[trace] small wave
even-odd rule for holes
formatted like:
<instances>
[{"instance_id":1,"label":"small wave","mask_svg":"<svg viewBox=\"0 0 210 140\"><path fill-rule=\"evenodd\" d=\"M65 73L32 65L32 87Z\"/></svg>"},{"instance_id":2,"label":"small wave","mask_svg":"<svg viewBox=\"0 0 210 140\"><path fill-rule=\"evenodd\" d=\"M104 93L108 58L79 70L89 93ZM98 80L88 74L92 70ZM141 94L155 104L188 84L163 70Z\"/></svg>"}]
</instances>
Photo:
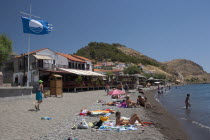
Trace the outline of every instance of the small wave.
<instances>
[{"instance_id":1,"label":"small wave","mask_svg":"<svg viewBox=\"0 0 210 140\"><path fill-rule=\"evenodd\" d=\"M183 120L188 120L185 118L180 118Z\"/></svg>"},{"instance_id":2,"label":"small wave","mask_svg":"<svg viewBox=\"0 0 210 140\"><path fill-rule=\"evenodd\" d=\"M192 121L192 123L197 125L201 127L201 128L205 128L209 130L210 132L210 127L207 126L202 124L195 121Z\"/></svg>"},{"instance_id":3,"label":"small wave","mask_svg":"<svg viewBox=\"0 0 210 140\"><path fill-rule=\"evenodd\" d=\"M179 118L186 121L190 121L191 123L196 125L202 128L204 128L208 130L209 131L210 131L210 127L202 124L198 122L186 119L187 118Z\"/></svg>"},{"instance_id":4,"label":"small wave","mask_svg":"<svg viewBox=\"0 0 210 140\"><path fill-rule=\"evenodd\" d=\"M159 102L160 103L161 103L159 99L158 98L158 94L155 94L154 99L155 97L155 100Z\"/></svg>"},{"instance_id":5,"label":"small wave","mask_svg":"<svg viewBox=\"0 0 210 140\"><path fill-rule=\"evenodd\" d=\"M159 99L156 97L155 100L159 102L160 103L161 103Z\"/></svg>"}]
</instances>

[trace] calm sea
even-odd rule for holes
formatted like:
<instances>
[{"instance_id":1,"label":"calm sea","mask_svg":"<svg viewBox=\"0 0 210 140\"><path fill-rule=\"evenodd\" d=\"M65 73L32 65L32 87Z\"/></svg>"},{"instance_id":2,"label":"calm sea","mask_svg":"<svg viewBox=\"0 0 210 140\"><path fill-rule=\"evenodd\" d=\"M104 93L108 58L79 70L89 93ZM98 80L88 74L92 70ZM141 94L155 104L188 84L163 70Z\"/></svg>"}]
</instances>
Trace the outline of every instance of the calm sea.
<instances>
[{"instance_id":1,"label":"calm sea","mask_svg":"<svg viewBox=\"0 0 210 140\"><path fill-rule=\"evenodd\" d=\"M171 87L170 91L167 87L163 95L159 97L157 95L156 97L169 112L176 116L186 130L192 140L210 140L210 84L197 84L195 85L189 85L173 87ZM190 93L190 98L191 108L188 110L185 109L185 102L186 94Z\"/></svg>"}]
</instances>

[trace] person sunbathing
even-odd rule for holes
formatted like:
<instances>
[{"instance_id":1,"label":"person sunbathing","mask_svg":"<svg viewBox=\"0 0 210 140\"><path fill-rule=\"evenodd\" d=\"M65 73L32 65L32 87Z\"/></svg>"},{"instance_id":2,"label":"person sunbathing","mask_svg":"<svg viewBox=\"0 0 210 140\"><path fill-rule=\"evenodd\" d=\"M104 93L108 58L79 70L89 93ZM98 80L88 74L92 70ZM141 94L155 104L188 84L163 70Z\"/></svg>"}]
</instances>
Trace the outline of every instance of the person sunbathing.
<instances>
[{"instance_id":1,"label":"person sunbathing","mask_svg":"<svg viewBox=\"0 0 210 140\"><path fill-rule=\"evenodd\" d=\"M85 108L83 108L80 110L80 114L78 115L84 115L82 116L91 115L91 112Z\"/></svg>"},{"instance_id":2,"label":"person sunbathing","mask_svg":"<svg viewBox=\"0 0 210 140\"><path fill-rule=\"evenodd\" d=\"M137 120L143 127L144 125L142 121L141 121L139 116L137 114L133 114L129 120L125 120L121 118L121 114L118 110L115 115L116 117L116 126L123 125L134 125Z\"/></svg>"},{"instance_id":3,"label":"person sunbathing","mask_svg":"<svg viewBox=\"0 0 210 140\"><path fill-rule=\"evenodd\" d=\"M137 99L137 103L136 104L144 107L144 101L145 99L139 95Z\"/></svg>"},{"instance_id":4,"label":"person sunbathing","mask_svg":"<svg viewBox=\"0 0 210 140\"><path fill-rule=\"evenodd\" d=\"M105 105L114 106L116 106L116 101L114 101L110 103L106 103Z\"/></svg>"},{"instance_id":5,"label":"person sunbathing","mask_svg":"<svg viewBox=\"0 0 210 140\"><path fill-rule=\"evenodd\" d=\"M127 107L136 107L136 103L129 99L131 98L127 97L126 98L126 103Z\"/></svg>"}]
</instances>

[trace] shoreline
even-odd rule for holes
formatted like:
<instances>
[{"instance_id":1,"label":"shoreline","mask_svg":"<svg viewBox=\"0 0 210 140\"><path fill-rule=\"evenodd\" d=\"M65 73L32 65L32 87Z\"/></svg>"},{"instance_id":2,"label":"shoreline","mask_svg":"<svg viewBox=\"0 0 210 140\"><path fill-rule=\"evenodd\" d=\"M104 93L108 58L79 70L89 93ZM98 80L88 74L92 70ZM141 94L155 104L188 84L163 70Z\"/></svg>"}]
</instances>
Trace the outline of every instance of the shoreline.
<instances>
[{"instance_id":1,"label":"shoreline","mask_svg":"<svg viewBox=\"0 0 210 140\"><path fill-rule=\"evenodd\" d=\"M147 100L153 105L151 106L156 106L152 108L146 110L148 116L156 122L156 127L158 127L160 132L168 138L166 139L175 140L189 140L190 138L187 133L181 125L181 124L175 116L170 113L155 99L155 95L157 91L158 90L151 90L145 92L145 96L149 99Z\"/></svg>"}]
</instances>

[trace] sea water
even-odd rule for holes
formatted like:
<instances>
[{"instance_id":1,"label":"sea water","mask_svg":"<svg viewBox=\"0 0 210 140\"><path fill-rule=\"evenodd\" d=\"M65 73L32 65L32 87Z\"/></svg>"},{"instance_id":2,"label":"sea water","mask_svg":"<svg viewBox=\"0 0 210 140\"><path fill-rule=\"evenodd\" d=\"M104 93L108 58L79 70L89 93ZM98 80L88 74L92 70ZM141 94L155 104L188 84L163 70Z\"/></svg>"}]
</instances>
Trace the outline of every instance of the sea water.
<instances>
[{"instance_id":1,"label":"sea water","mask_svg":"<svg viewBox=\"0 0 210 140\"><path fill-rule=\"evenodd\" d=\"M183 127L189 135L191 140L210 140L210 84L196 84L194 85L175 86L171 87L171 89L167 88L163 95L159 96L157 94L156 98L167 110L169 112L176 116L182 125ZM191 107L188 109L185 108L185 104L186 94L190 94L190 99Z\"/></svg>"}]
</instances>

